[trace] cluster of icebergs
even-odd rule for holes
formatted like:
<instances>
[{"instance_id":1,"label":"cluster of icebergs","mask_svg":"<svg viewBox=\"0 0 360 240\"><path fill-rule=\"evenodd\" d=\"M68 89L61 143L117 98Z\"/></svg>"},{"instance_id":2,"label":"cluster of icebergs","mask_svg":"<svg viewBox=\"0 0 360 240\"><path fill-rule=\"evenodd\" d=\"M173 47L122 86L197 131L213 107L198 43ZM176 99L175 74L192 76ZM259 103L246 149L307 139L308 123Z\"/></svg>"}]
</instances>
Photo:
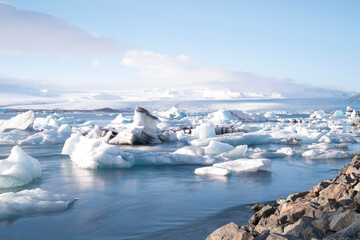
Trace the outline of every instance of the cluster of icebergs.
<instances>
[{"instance_id":1,"label":"cluster of icebergs","mask_svg":"<svg viewBox=\"0 0 360 240\"><path fill-rule=\"evenodd\" d=\"M359 129L351 126L351 122L358 119L358 112L348 107L345 113L339 110L327 115L324 111L315 111L307 118L280 118L276 113L252 114L237 110L222 110L206 114L188 113L173 106L170 110L151 113L145 109L137 107L132 118L120 114L105 126L100 127L90 122L83 122L58 114L49 114L44 117L36 117L33 111L22 113L8 120L0 120L0 144L22 145L27 144L64 144L62 154L68 155L76 167L88 169L111 168L130 168L137 165L191 164L204 166L195 169L195 175L228 175L241 172L255 172L261 170L270 170L272 159L290 158L294 156L313 160L326 159L349 158L359 152L349 150L351 144L360 143L360 134ZM52 194L41 189L32 189L15 193L11 192L0 194L0 210L6 214L45 211L65 210L74 199L64 195ZM0 188L11 188L23 186L41 177L41 168L39 162L22 151L19 146L15 146L7 159L0 160ZM146 151L132 148L122 148L117 145L151 145L178 141L180 148L173 152ZM270 144L275 147L267 149Z\"/></svg>"}]
</instances>

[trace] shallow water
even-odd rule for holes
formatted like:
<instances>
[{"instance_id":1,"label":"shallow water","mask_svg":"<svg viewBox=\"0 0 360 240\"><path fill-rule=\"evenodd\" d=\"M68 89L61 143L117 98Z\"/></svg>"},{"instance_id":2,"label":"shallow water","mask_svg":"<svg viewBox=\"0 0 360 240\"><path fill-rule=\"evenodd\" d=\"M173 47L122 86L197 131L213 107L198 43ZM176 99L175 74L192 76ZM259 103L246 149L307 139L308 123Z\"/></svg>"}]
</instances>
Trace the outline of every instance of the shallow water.
<instances>
[{"instance_id":1,"label":"shallow water","mask_svg":"<svg viewBox=\"0 0 360 240\"><path fill-rule=\"evenodd\" d=\"M312 186L325 179L334 177L340 168L352 159L324 160L306 160L297 156L278 159L272 159L272 171L235 174L229 177L201 177L193 174L196 165L150 166L136 166L129 169L116 169L90 170L80 169L71 162L68 156L61 155L62 144L56 145L36 145L22 146L23 150L40 161L42 168L42 178L21 188L2 190L0 192L15 191L38 187L56 193L63 193L73 196L78 199L67 211L50 214L27 216L1 220L0 239L193 239L203 239L215 229L231 221L241 224L246 224L249 217L253 214L250 208L253 203L271 201L295 192L308 190ZM104 125L116 116L108 114L72 114L83 121L92 120L100 125ZM309 106L302 102L296 105L291 101L277 100L284 103L275 111L304 112ZM206 111L206 105L217 106L233 106L231 110L244 103L225 101L223 102L202 102L190 109ZM151 151L173 151L179 147L176 143L160 146L149 146L141 148ZM347 102L333 106L333 99L319 107L313 106L315 110L322 109L327 111L343 109ZM0 159L6 158L10 152L12 145L0 145ZM179 105L184 109L192 104L186 102ZM260 146L265 149L271 149L273 145ZM359 144L353 144L352 149L359 149ZM256 105L263 102L250 103Z\"/></svg>"}]
</instances>

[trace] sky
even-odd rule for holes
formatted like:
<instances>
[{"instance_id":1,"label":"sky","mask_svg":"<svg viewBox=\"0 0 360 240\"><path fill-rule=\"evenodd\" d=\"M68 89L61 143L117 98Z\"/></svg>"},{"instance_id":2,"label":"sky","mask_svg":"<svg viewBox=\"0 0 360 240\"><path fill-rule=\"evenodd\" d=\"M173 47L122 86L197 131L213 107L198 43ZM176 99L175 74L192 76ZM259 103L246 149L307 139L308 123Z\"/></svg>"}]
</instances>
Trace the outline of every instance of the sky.
<instances>
[{"instance_id":1,"label":"sky","mask_svg":"<svg viewBox=\"0 0 360 240\"><path fill-rule=\"evenodd\" d=\"M279 0L233 1L174 1L66 0L60 1L54 0L0 1L0 79L16 79L30 83L54 84L68 88L84 90L121 90L143 88L172 88L181 87L240 88L264 88L284 83L296 84L350 91L360 91L360 27L360 1L334 1L330 0L308 1L283 1Z\"/></svg>"}]
</instances>

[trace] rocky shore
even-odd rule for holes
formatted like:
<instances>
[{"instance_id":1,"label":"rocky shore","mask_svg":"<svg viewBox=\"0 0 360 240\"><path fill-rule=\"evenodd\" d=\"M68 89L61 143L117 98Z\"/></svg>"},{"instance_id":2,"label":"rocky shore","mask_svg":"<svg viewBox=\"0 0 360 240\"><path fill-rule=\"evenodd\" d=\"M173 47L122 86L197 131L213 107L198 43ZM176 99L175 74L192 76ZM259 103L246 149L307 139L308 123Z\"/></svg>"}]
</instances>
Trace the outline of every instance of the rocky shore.
<instances>
[{"instance_id":1,"label":"rocky shore","mask_svg":"<svg viewBox=\"0 0 360 240\"><path fill-rule=\"evenodd\" d=\"M257 240L314 239L327 239L331 240L360 239L360 156L355 156L351 162L343 167L339 172L338 176L330 180L326 180L311 188L310 191L297 193L290 195L285 199L278 199L273 206L267 205L263 207L256 206L254 209L258 210L249 220L249 225L240 226L232 222L216 230L208 236L206 240L249 240L253 239Z\"/></svg>"}]
</instances>

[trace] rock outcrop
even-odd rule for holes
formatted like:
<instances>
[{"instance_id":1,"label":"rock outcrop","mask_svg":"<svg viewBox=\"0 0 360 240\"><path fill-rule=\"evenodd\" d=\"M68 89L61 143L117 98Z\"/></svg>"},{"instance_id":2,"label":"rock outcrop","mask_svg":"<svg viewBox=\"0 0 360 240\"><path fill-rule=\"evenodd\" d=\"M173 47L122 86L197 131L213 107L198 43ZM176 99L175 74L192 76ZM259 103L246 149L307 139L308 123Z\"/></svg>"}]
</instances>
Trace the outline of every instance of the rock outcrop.
<instances>
[{"instance_id":1,"label":"rock outcrop","mask_svg":"<svg viewBox=\"0 0 360 240\"><path fill-rule=\"evenodd\" d=\"M290 195L285 199L281 199L277 200L274 206L267 205L262 208L249 219L249 225L240 226L232 222L216 230L208 236L207 240L218 240L222 239L235 240L267 239L265 240L286 239L327 239L331 240L340 239L360 239L360 156L355 156L351 162L343 167L339 172L338 176L331 180L326 180L311 188L310 191L297 193Z\"/></svg>"}]
</instances>

